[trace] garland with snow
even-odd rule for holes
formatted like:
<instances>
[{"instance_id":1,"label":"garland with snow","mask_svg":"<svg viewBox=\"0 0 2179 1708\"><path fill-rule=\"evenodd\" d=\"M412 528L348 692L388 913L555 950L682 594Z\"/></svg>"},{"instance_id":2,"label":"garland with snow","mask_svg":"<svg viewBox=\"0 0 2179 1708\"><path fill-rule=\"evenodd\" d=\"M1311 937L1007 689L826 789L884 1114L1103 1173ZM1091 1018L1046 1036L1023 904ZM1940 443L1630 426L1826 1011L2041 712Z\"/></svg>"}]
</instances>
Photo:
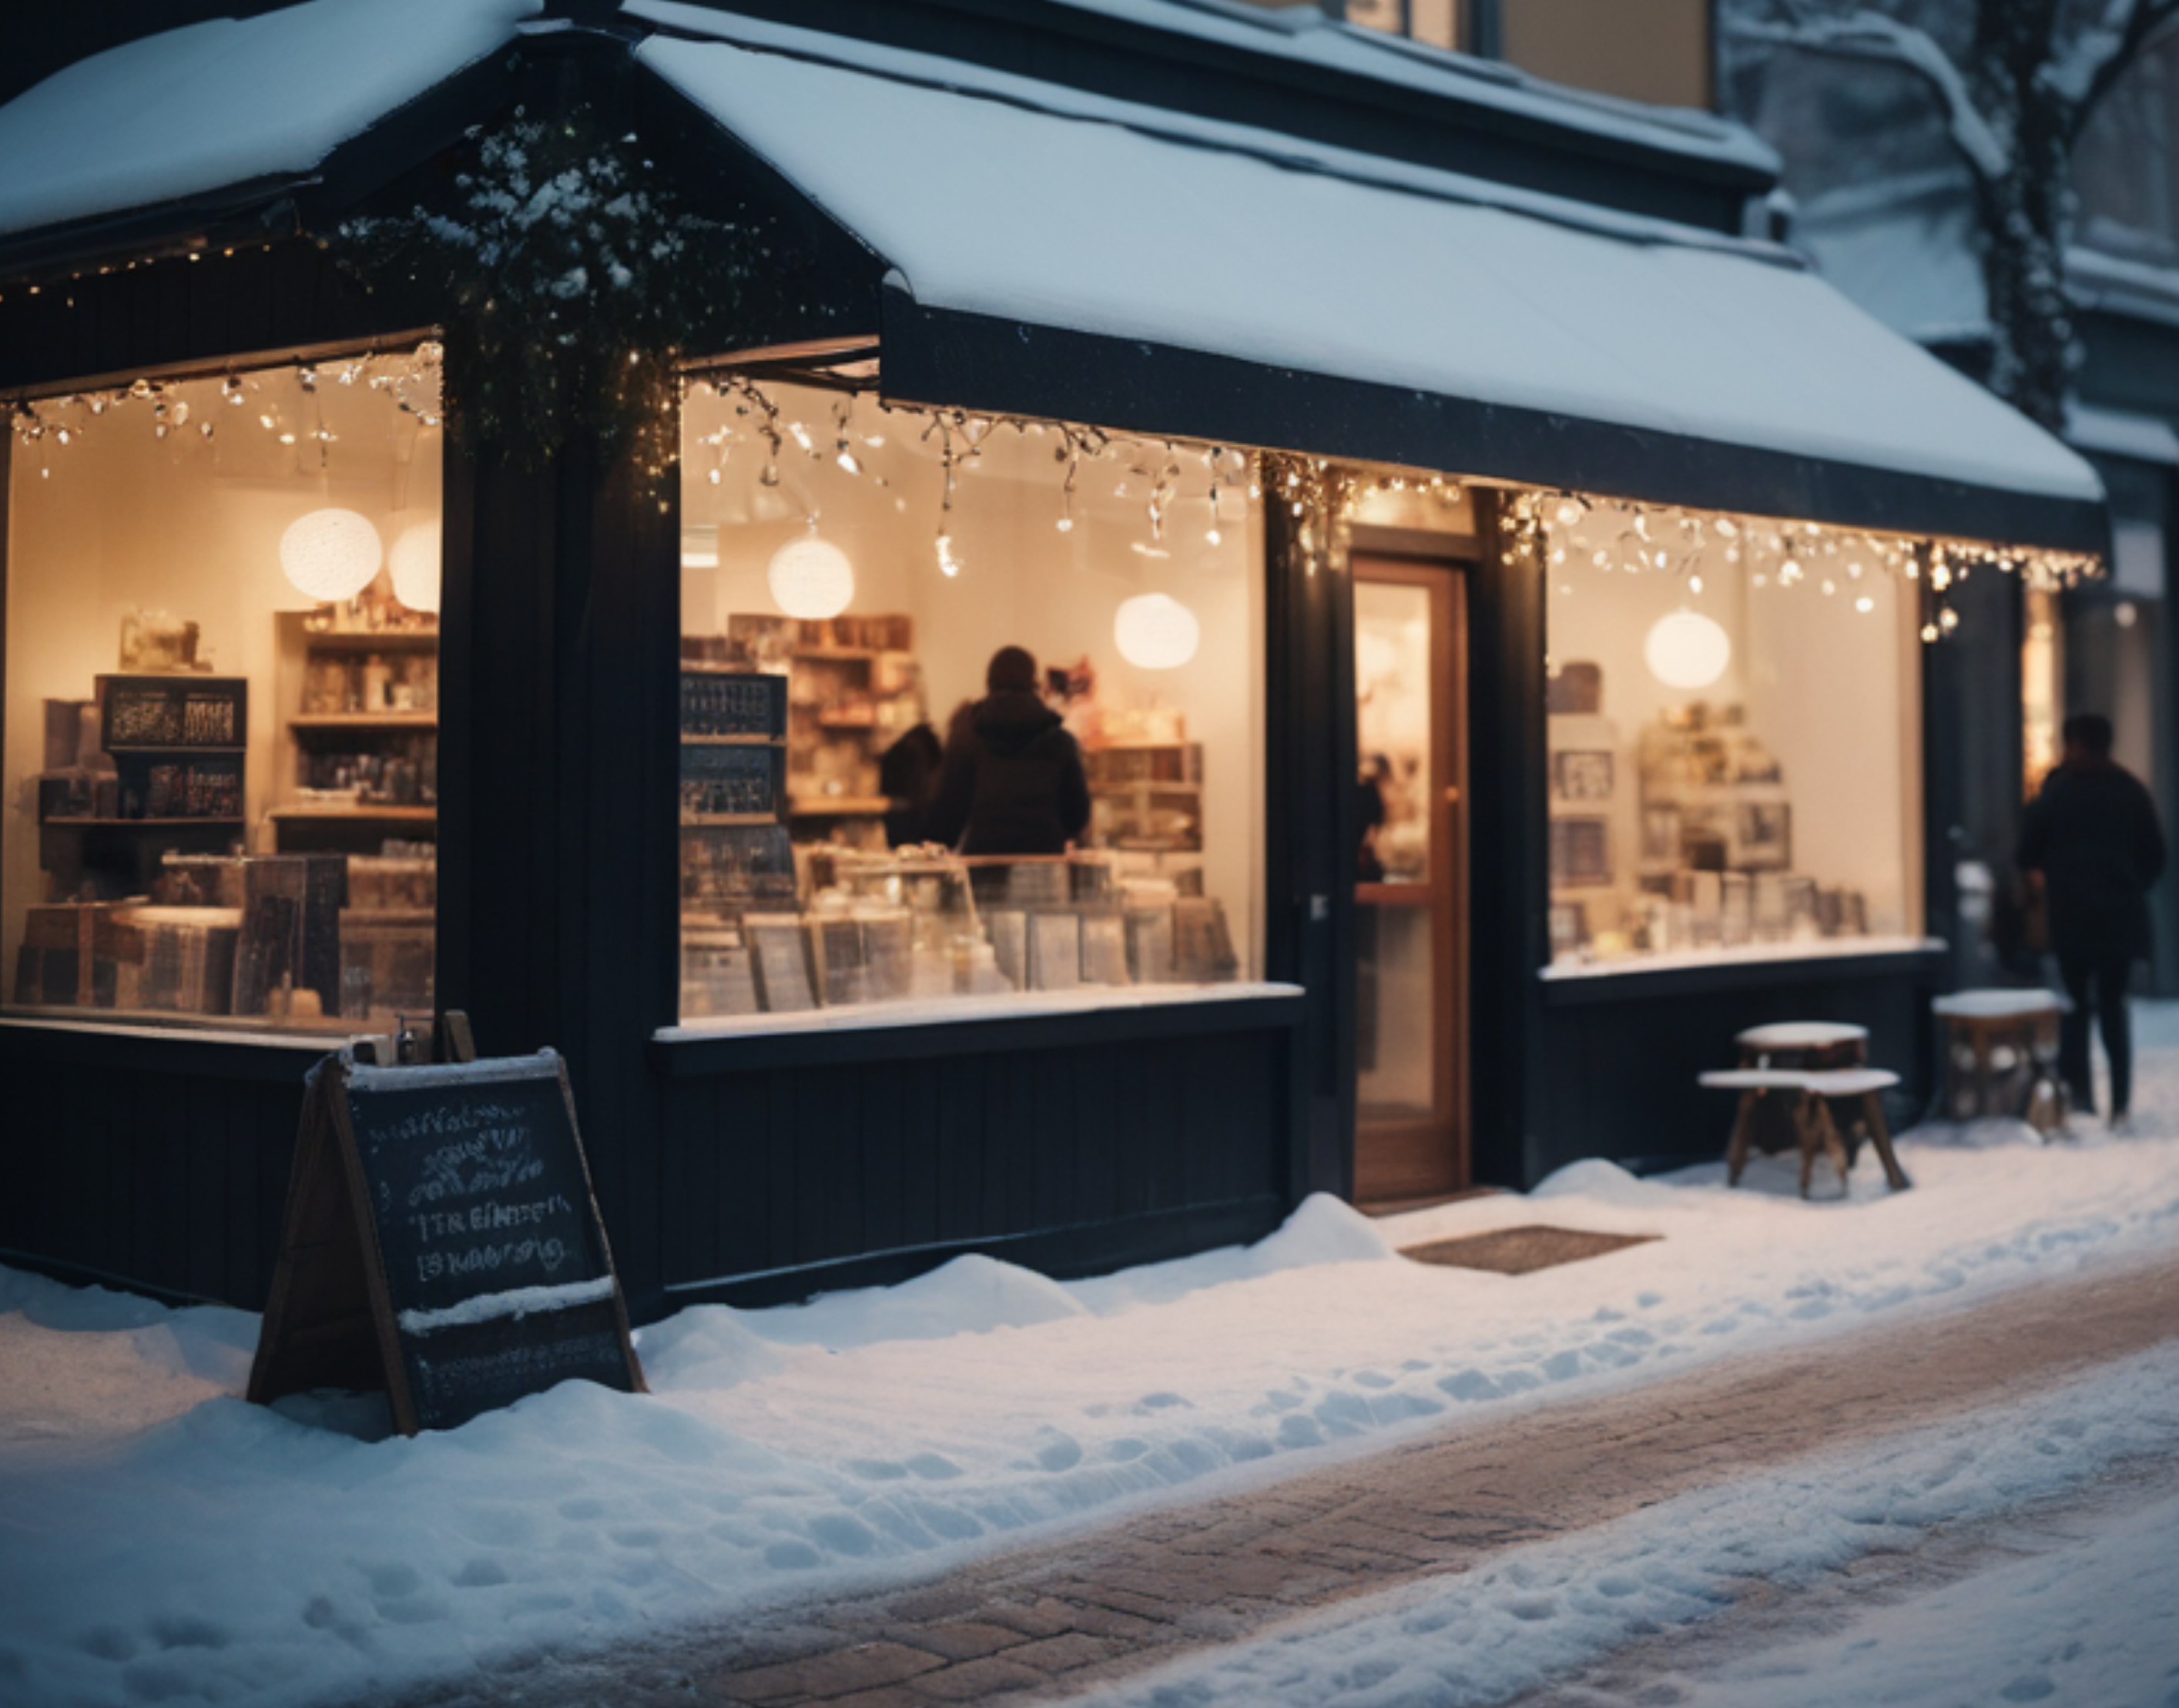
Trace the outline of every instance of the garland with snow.
<instances>
[{"instance_id":1,"label":"garland with snow","mask_svg":"<svg viewBox=\"0 0 2179 1708\"><path fill-rule=\"evenodd\" d=\"M586 106L545 119L516 107L504 125L476 138L472 162L453 175L450 205L346 220L327 245L368 291L393 298L417 318L446 326L445 384L453 430L492 458L535 467L583 433L607 450L632 444L639 464L656 479L673 459L672 388L681 353L738 311L755 248L743 226L690 211L643 154L634 134L606 135Z\"/></svg>"}]
</instances>

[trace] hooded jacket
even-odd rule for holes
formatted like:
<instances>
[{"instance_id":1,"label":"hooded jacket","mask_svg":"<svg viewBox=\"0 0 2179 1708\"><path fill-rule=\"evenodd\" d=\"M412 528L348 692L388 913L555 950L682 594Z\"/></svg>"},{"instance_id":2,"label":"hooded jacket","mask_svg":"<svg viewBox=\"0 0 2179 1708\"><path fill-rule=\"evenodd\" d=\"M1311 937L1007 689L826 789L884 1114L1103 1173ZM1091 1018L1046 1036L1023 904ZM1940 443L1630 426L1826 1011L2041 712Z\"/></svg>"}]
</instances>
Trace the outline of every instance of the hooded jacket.
<instances>
[{"instance_id":1,"label":"hooded jacket","mask_svg":"<svg viewBox=\"0 0 2179 1708\"><path fill-rule=\"evenodd\" d=\"M2045 873L2053 949L2061 956L2112 961L2143 955L2149 952L2149 925L2146 895L2165 868L2165 845L2149 791L2129 771L2107 763L2062 765L2051 773L2024 815L2017 864Z\"/></svg>"},{"instance_id":2,"label":"hooded jacket","mask_svg":"<svg viewBox=\"0 0 2179 1708\"><path fill-rule=\"evenodd\" d=\"M956 720L950 733L939 792L929 821L929 835L969 855L1060 854L1089 823L1090 805L1079 748L1059 716L1033 693L995 693Z\"/></svg>"}]
</instances>

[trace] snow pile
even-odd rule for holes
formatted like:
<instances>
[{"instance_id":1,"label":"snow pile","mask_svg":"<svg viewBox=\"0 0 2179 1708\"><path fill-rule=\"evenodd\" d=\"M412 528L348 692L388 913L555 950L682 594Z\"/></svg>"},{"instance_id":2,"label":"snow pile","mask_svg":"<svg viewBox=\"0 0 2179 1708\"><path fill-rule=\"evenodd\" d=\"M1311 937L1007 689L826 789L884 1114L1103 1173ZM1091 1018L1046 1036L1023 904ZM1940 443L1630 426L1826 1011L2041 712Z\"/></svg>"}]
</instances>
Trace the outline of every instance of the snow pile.
<instances>
[{"instance_id":1,"label":"snow pile","mask_svg":"<svg viewBox=\"0 0 2179 1708\"><path fill-rule=\"evenodd\" d=\"M988 1256L962 1257L909 1284L766 1311L695 1307L642 1332L650 1398L571 1383L444 1434L392 1439L380 1396L243 1404L257 1319L230 1310L174 1310L0 1271L0 1701L106 1701L186 1692L244 1705L377 1695L523 1650L596 1645L934 1569L971 1554L1387 1444L1414 1429L1501 1421L1519 1408L1663 1378L1701 1362L1847 1331L2122 1256L2168 1250L2179 1224L2179 1048L2144 1061L2138 1136L1987 1148L1905 1135L1900 1147L1915 1189L1891 1195L1867 1155L1842 1198L1821 1172L1817 1199L1799 1201L1793 1160L1759 1158L1735 1191L1715 1164L1649 1181L1598 1161L1565 1169L1533 1196L1489 1196L1375 1223L1320 1196L1260 1244L1064 1285ZM1535 1222L1661 1240L1519 1278L1409 1262L1392 1248Z\"/></svg>"},{"instance_id":2,"label":"snow pile","mask_svg":"<svg viewBox=\"0 0 2179 1708\"><path fill-rule=\"evenodd\" d=\"M2082 1489L2123 1463L2179 1449L2179 1349L2168 1348L2030 1401L1982 1415L1970 1439L1952 1421L1799 1461L1786 1470L1688 1494L1566 1539L1511 1549L1477 1569L1369 1597L1084 1700L1117 1708L1243 1702L1271 1708L1424 1704L1440 1708L1500 1703L1539 1688L1639 1638L1715 1617L1762 1585L1768 1592L1800 1589L1870 1552L1911 1543L1916 1532L2010 1514L2031 1502ZM2065 1559L2028 1561L1996 1580L1995 1592L2029 1610L2017 1623L1989 1604L1985 1577L1930 1598L1934 1607L1880 1612L1731 1676L1715 1693L1684 1694L1685 1680L1630 1700L1831 1708L1846 1702L1928 1705L2045 1700L2070 1667L2083 1704L2168 1701L2179 1587L2169 1569L2179 1502L2166 1499L2114 1527L2088 1550L2105 1595L2071 1580Z\"/></svg>"}]
</instances>

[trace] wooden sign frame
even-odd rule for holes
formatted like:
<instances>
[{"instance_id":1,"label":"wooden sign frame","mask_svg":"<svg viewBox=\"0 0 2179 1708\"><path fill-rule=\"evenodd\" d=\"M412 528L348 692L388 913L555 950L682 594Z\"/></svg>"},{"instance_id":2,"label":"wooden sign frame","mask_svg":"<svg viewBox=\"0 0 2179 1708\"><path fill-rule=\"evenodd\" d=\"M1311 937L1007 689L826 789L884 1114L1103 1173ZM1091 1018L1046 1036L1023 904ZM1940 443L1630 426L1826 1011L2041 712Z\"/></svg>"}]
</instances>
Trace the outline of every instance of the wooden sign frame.
<instances>
[{"instance_id":1,"label":"wooden sign frame","mask_svg":"<svg viewBox=\"0 0 2179 1708\"><path fill-rule=\"evenodd\" d=\"M583 1152L564 1064L557 1054L383 1068L359 1059L354 1048L322 1059L309 1073L278 1259L246 1397L255 1404L318 1388L384 1388L400 1433L455 1426L479 1412L570 1377L585 1377L629 1393L647 1393ZM477 1292L440 1308L418 1309L413 1286L397 1286L389 1271L363 1144L359 1144L354 1099L380 1091L409 1093L444 1089L450 1103L480 1087L535 1086L548 1079L557 1085L572 1145L580 1201L562 1206L578 1224L589 1270L569 1286ZM472 1374L487 1371L491 1378L463 1391L462 1359ZM467 1039L464 1023L439 1035L458 1048Z\"/></svg>"}]
</instances>

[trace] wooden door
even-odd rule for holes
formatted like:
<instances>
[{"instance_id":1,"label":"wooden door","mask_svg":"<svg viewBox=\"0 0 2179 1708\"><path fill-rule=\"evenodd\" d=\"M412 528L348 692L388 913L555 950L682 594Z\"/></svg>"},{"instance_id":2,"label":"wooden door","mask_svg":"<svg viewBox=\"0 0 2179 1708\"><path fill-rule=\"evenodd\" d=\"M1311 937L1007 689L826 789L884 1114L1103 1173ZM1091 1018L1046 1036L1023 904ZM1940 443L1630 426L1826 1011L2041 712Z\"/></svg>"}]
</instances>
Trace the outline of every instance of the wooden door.
<instances>
[{"instance_id":1,"label":"wooden door","mask_svg":"<svg viewBox=\"0 0 2179 1708\"><path fill-rule=\"evenodd\" d=\"M1357 1202L1371 1207L1451 1194L1468 1184L1466 944L1467 879L1465 579L1452 567L1358 556L1354 561L1358 818L1361 822L1356 872L1357 983Z\"/></svg>"}]
</instances>

